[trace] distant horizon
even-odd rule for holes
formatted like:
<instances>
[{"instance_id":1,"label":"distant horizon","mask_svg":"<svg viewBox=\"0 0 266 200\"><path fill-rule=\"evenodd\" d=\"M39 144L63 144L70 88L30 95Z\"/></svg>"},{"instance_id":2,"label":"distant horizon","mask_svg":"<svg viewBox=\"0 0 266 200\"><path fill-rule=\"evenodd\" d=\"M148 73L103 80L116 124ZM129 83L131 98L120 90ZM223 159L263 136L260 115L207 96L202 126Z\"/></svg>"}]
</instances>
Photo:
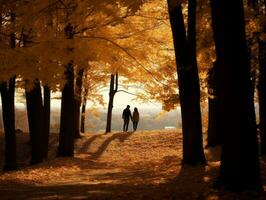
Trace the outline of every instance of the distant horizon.
<instances>
[{"instance_id":1,"label":"distant horizon","mask_svg":"<svg viewBox=\"0 0 266 200\"><path fill-rule=\"evenodd\" d=\"M158 108L140 108L139 111L140 115L139 130L160 130L170 128L168 127L179 129L181 128L181 113L180 108L175 109L168 112L163 112ZM107 109L99 108L95 111L94 111L87 107L86 114L86 132L98 132L105 129L106 123ZM24 132L28 132L28 124L27 111L25 105L21 105L16 107L16 114L15 118L16 122L16 129L20 129ZM60 117L61 111L59 107L55 107L51 109L51 120L50 124L51 132L59 132ZM112 118L112 131L122 131L122 125L123 121L121 117L123 108L114 108ZM0 128L3 128L2 116L0 116ZM130 124L130 130L132 129L131 122Z\"/></svg>"},{"instance_id":2,"label":"distant horizon","mask_svg":"<svg viewBox=\"0 0 266 200\"><path fill-rule=\"evenodd\" d=\"M162 104L159 102L146 102L144 103L137 100L136 101L136 96L131 95L137 93L135 89L129 88L128 91L129 93L120 92L115 95L114 99L113 108L116 109L122 109L129 105L133 108L136 107L142 109L154 109L163 111L162 110ZM92 103L88 100L87 103L87 107L92 107L103 110L108 108L109 94L109 92L101 92L102 95L104 100L105 106L100 105L100 104L96 105ZM52 92L51 95L51 108L56 109L54 108L59 108L60 110L61 104L61 100L57 99L53 99L60 96L61 96L61 92ZM16 108L25 108L26 106L26 100L16 93L15 98L15 104ZM0 106L2 105L1 102L1 97L0 100ZM131 93L133 93L132 94L128 94Z\"/></svg>"},{"instance_id":3,"label":"distant horizon","mask_svg":"<svg viewBox=\"0 0 266 200\"><path fill-rule=\"evenodd\" d=\"M132 110L133 112L134 107L136 107L140 110L146 111L161 112L169 112L180 111L180 106L177 106L176 108L169 111L164 111L162 108L158 107L152 107L146 106L139 107L137 106L132 106L129 104L126 105L130 105L130 110ZM94 108L102 112L108 113L107 112L107 106L97 106L99 107L91 106L93 107L88 106L87 105L86 110L90 110L90 109ZM16 109L26 109L26 105L22 103L16 103L15 106ZM122 111L126 106L125 104L125 107L113 107L113 112L115 112ZM56 106L51 104L51 109L56 110L60 110L61 108L61 106ZM1 106L1 102L0 101L0 106ZM0 108L1 111L1 107Z\"/></svg>"}]
</instances>

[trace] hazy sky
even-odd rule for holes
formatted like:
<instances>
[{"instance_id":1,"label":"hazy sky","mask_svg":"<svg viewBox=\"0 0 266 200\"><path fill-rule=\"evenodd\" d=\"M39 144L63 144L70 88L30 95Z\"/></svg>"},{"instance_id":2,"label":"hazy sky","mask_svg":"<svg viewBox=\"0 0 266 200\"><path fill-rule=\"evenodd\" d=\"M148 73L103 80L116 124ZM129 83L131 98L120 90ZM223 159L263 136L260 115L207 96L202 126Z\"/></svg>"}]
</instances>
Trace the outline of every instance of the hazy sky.
<instances>
[{"instance_id":1,"label":"hazy sky","mask_svg":"<svg viewBox=\"0 0 266 200\"><path fill-rule=\"evenodd\" d=\"M114 98L114 108L123 108L127 106L128 105L130 105L133 110L134 107L143 108L156 108L161 109L161 104L159 103L142 103L135 100L134 101L135 96L122 92L117 92ZM109 95L107 91L105 94L104 92L104 98L106 102L107 103L108 103L109 97ZM135 92L133 91L129 91L133 93Z\"/></svg>"},{"instance_id":2,"label":"hazy sky","mask_svg":"<svg viewBox=\"0 0 266 200\"><path fill-rule=\"evenodd\" d=\"M136 107L143 109L152 109L161 110L161 106L162 107L160 103L142 103L135 100L134 101L135 97L136 96L122 92L117 92L114 98L114 105L113 109L116 110L120 110L124 108L128 105L130 105L132 110L135 106ZM99 107L103 109L107 109L109 97L109 92L107 89L102 92L106 104L105 107L99 106ZM25 105L25 101L24 99L20 97L19 99L17 96L16 101L16 106L20 107L24 107ZM54 100L54 98L51 102L51 106L56 108L60 108L61 102L60 100ZM131 89L128 90L128 92L133 93L137 93L137 90L131 88ZM57 94L52 94L52 98L54 96L60 97L62 95L59 93L55 93ZM89 108L91 104L88 101L88 106ZM1 97L0 99L0 105L1 103ZM24 104L23 102L24 100Z\"/></svg>"}]
</instances>

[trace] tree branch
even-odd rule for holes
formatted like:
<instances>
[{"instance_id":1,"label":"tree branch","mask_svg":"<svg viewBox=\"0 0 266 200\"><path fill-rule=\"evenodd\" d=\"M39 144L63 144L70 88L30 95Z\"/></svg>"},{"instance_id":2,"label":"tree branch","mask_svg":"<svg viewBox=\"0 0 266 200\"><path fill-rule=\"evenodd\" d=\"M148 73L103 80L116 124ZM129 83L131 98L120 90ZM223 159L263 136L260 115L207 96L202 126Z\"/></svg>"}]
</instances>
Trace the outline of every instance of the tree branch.
<instances>
[{"instance_id":1,"label":"tree branch","mask_svg":"<svg viewBox=\"0 0 266 200\"><path fill-rule=\"evenodd\" d=\"M118 90L117 93L119 92L123 92L134 96L139 96L136 94L132 93L125 90Z\"/></svg>"},{"instance_id":2,"label":"tree branch","mask_svg":"<svg viewBox=\"0 0 266 200\"><path fill-rule=\"evenodd\" d=\"M115 77L115 88L114 92L116 93L118 90L118 72L116 72Z\"/></svg>"},{"instance_id":3,"label":"tree branch","mask_svg":"<svg viewBox=\"0 0 266 200\"><path fill-rule=\"evenodd\" d=\"M164 86L168 86L167 85L163 83L155 77L153 73L144 66L130 53L123 47L117 43L113 41L110 39L104 37L98 36L75 36L80 38L95 39L104 40L109 42L120 49L121 50L125 53L131 58L141 67L149 74L150 74L153 79L158 83Z\"/></svg>"}]
</instances>

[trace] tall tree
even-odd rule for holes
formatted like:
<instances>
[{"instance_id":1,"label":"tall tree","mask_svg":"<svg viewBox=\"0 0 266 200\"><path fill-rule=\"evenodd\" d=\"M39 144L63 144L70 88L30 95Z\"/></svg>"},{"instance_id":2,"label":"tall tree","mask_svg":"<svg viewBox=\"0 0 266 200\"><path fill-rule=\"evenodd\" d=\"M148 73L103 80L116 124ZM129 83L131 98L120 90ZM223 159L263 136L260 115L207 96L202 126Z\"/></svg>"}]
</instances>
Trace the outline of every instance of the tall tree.
<instances>
[{"instance_id":1,"label":"tall tree","mask_svg":"<svg viewBox=\"0 0 266 200\"><path fill-rule=\"evenodd\" d=\"M118 90L118 72L115 73L117 74L111 74L110 85L109 96L108 109L107 116L106 131L105 131L106 133L111 132L112 113L114 97Z\"/></svg>"},{"instance_id":2,"label":"tall tree","mask_svg":"<svg viewBox=\"0 0 266 200\"><path fill-rule=\"evenodd\" d=\"M4 82L0 83L0 88L2 104L2 111L4 127L5 137L5 161L4 170L14 170L17 168L16 153L16 144L15 123L15 105L14 101L15 89L15 82L16 78L14 77L10 79L8 83Z\"/></svg>"},{"instance_id":3,"label":"tall tree","mask_svg":"<svg viewBox=\"0 0 266 200\"><path fill-rule=\"evenodd\" d=\"M221 145L221 137L222 133L220 127L220 111L222 108L221 102L220 101L220 97L218 96L217 85L217 78L219 75L217 72L217 62L214 62L213 66L208 72L208 120L207 141L207 146L205 147L213 147L219 145Z\"/></svg>"},{"instance_id":4,"label":"tall tree","mask_svg":"<svg viewBox=\"0 0 266 200\"><path fill-rule=\"evenodd\" d=\"M14 170L17 168L16 153L16 145L15 124L15 104L14 100L15 96L15 85L16 77L11 77L8 82L4 82L6 81L0 83L0 88L2 103L2 111L4 127L5 137L5 161L4 170ZM9 44L11 49L14 49L16 46L16 37L14 32L11 32L9 38ZM16 13L12 12L10 14L10 21L11 25L14 29L16 17ZM0 29L1 31L2 23L2 14L1 12L0 21Z\"/></svg>"},{"instance_id":5,"label":"tall tree","mask_svg":"<svg viewBox=\"0 0 266 200\"><path fill-rule=\"evenodd\" d=\"M261 150L261 154L264 155L266 154L266 112L266 86L266 60L265 62L266 56L266 42L259 39L259 78L258 87L259 107L259 126L260 138Z\"/></svg>"},{"instance_id":6,"label":"tall tree","mask_svg":"<svg viewBox=\"0 0 266 200\"><path fill-rule=\"evenodd\" d=\"M30 133L31 145L31 164L36 164L42 162L45 156L45 147L48 146L48 142L47 137L45 137L46 132L45 127L44 108L42 94L42 90L40 80L37 79L37 78L32 81L28 80L27 79L26 84L26 97L27 110L29 129ZM21 45L24 49L28 47L29 43L28 39L29 37L30 36L22 31L21 38ZM48 147L47 150L48 152Z\"/></svg>"},{"instance_id":7,"label":"tall tree","mask_svg":"<svg viewBox=\"0 0 266 200\"><path fill-rule=\"evenodd\" d=\"M81 118L81 126L80 124L81 128L81 132L84 133L85 133L85 124L86 116L85 118L86 112L87 97L88 93L88 88L85 88L84 91L84 95L82 103Z\"/></svg>"},{"instance_id":8,"label":"tall tree","mask_svg":"<svg viewBox=\"0 0 266 200\"><path fill-rule=\"evenodd\" d=\"M51 93L50 86L47 84L49 83L44 83L43 90L43 102L44 120L44 155L43 155L46 160L48 157L49 147L50 129L50 123L51 105ZM53 8L51 7L48 9L46 27L48 33L49 29L53 29L54 25L53 10ZM52 4L52 0L47 1L50 5Z\"/></svg>"},{"instance_id":9,"label":"tall tree","mask_svg":"<svg viewBox=\"0 0 266 200\"><path fill-rule=\"evenodd\" d=\"M48 158L49 145L50 127L50 121L51 103L51 92L49 86L45 85L43 88L44 93L43 97L43 101L44 117L44 142L43 140L44 146L44 158Z\"/></svg>"},{"instance_id":10,"label":"tall tree","mask_svg":"<svg viewBox=\"0 0 266 200\"><path fill-rule=\"evenodd\" d=\"M168 0L168 6L170 21L173 37L176 59L178 79L182 121L183 143L183 163L193 165L206 163L203 148L200 103L200 94L199 81L196 57L196 30L195 26L196 20L196 1L193 0L189 1L188 22L188 32L186 32L182 10L182 6L180 2L172 0Z\"/></svg>"},{"instance_id":11,"label":"tall tree","mask_svg":"<svg viewBox=\"0 0 266 200\"><path fill-rule=\"evenodd\" d=\"M211 0L211 9L213 29L216 51L217 61L219 64L217 70L220 75L217 81L220 83L219 94L223 108L221 112L221 130L223 134L222 143L222 150L220 171L217 183L217 186L235 190L256 189L261 189L260 172L258 149L258 144L256 132L256 128L255 115L252 90L252 86L250 78L250 63L248 59L248 54L246 40L243 4L242 0L230 1L230 6L225 0Z\"/></svg>"},{"instance_id":12,"label":"tall tree","mask_svg":"<svg viewBox=\"0 0 266 200\"><path fill-rule=\"evenodd\" d=\"M256 34L257 36L259 48L259 76L258 87L259 109L259 130L260 136L261 154L264 155L266 154L266 84L266 57L266 41L262 38L259 37L259 34ZM266 31L266 27L264 26L262 31L265 33ZM266 6L266 1L264 1L264 6ZM265 12L264 15L266 14Z\"/></svg>"},{"instance_id":13,"label":"tall tree","mask_svg":"<svg viewBox=\"0 0 266 200\"><path fill-rule=\"evenodd\" d=\"M81 137L80 132L80 114L81 100L82 86L82 82L84 70L84 68L80 68L77 70L77 74L75 84L75 100L74 98L75 106L75 138L79 138Z\"/></svg>"},{"instance_id":14,"label":"tall tree","mask_svg":"<svg viewBox=\"0 0 266 200\"><path fill-rule=\"evenodd\" d=\"M75 98L74 89L74 65L73 61L66 65L65 74L66 83L63 89L62 93L61 108L60 129L59 140L59 144L58 155L61 156L70 156L70 157L74 155L74 145L75 123L75 105L74 96ZM70 23L65 26L65 34L66 38L70 40L73 39L74 35L74 28ZM73 51L73 48L69 48L68 51Z\"/></svg>"},{"instance_id":15,"label":"tall tree","mask_svg":"<svg viewBox=\"0 0 266 200\"><path fill-rule=\"evenodd\" d=\"M42 162L44 158L44 145L45 147L44 138L45 140L44 133L45 135L44 128L44 112L42 98L41 88L40 81L36 79L33 84L33 88L28 91L26 91L26 96L27 112L28 118L29 128L31 139L31 164L36 164Z\"/></svg>"}]
</instances>

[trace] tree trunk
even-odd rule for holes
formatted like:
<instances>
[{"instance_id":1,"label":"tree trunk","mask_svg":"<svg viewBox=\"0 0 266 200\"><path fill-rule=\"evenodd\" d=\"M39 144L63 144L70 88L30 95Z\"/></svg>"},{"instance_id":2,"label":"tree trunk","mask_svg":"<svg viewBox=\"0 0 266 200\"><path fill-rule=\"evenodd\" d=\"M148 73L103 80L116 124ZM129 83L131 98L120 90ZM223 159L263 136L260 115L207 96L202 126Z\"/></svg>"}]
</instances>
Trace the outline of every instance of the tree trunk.
<instances>
[{"instance_id":1,"label":"tree trunk","mask_svg":"<svg viewBox=\"0 0 266 200\"><path fill-rule=\"evenodd\" d=\"M211 0L212 21L216 50L216 56L219 63L217 71L220 75L218 79L219 93L223 107L221 114L221 130L223 134L222 143L222 151L220 171L217 186L232 190L261 189L260 173L258 149L258 144L256 132L256 127L255 114L252 90L252 86L250 78L250 64L248 60L248 55L246 41L243 5L242 0L226 2L223 0Z\"/></svg>"},{"instance_id":2,"label":"tree trunk","mask_svg":"<svg viewBox=\"0 0 266 200\"><path fill-rule=\"evenodd\" d=\"M59 142L58 156L70 157L74 156L74 138L75 128L74 123L75 119L74 100L74 78L73 65L74 64L70 63L66 66L66 69L65 74L67 81L62 92L61 109L60 127Z\"/></svg>"},{"instance_id":3,"label":"tree trunk","mask_svg":"<svg viewBox=\"0 0 266 200\"><path fill-rule=\"evenodd\" d=\"M106 132L107 133L111 132L111 128L112 116L113 103L114 97L114 93L109 93L109 97L108 108L107 117Z\"/></svg>"},{"instance_id":4,"label":"tree trunk","mask_svg":"<svg viewBox=\"0 0 266 200\"><path fill-rule=\"evenodd\" d=\"M35 80L34 83L34 88L30 91L26 91L26 96L27 110L28 116L29 128L31 139L31 164L36 164L42 162L44 158L44 145L45 147L44 141L45 137L44 126L44 113L43 106L41 89L40 82L39 80Z\"/></svg>"},{"instance_id":5,"label":"tree trunk","mask_svg":"<svg viewBox=\"0 0 266 200\"><path fill-rule=\"evenodd\" d=\"M14 77L9 80L9 84L8 86L6 82L4 82L0 84L0 88L2 103L2 111L4 127L5 137L5 161L4 170L8 171L17 169L16 152L16 144L15 123L15 105L14 101L15 87L15 77Z\"/></svg>"},{"instance_id":6,"label":"tree trunk","mask_svg":"<svg viewBox=\"0 0 266 200\"><path fill-rule=\"evenodd\" d=\"M5 138L5 159L4 170L8 171L10 170L14 170L17 168L16 153L16 144L15 123L15 104L14 100L15 96L15 83L16 77L12 77L11 79L10 77L9 83L5 82L0 83L0 88L2 103L2 113L4 126ZM9 39L10 48L14 49L16 46L16 42L15 33L11 33L9 37L10 41ZM11 21L13 27L15 26L16 14L12 12L10 14L10 23ZM2 14L1 12L0 19L0 28L1 30L3 23L2 18Z\"/></svg>"},{"instance_id":7,"label":"tree trunk","mask_svg":"<svg viewBox=\"0 0 266 200\"><path fill-rule=\"evenodd\" d=\"M86 112L86 101L82 103L82 107L81 122L81 132L84 133L85 133L85 124L86 116L85 118Z\"/></svg>"},{"instance_id":8,"label":"tree trunk","mask_svg":"<svg viewBox=\"0 0 266 200\"><path fill-rule=\"evenodd\" d=\"M80 115L81 99L82 85L82 81L84 70L83 68L78 70L75 87L75 119L75 138L79 138L81 137L80 132Z\"/></svg>"},{"instance_id":9,"label":"tree trunk","mask_svg":"<svg viewBox=\"0 0 266 200\"><path fill-rule=\"evenodd\" d=\"M264 155L266 154L266 42L262 41L259 41L259 82L258 86L259 106L259 126L260 138L261 150L261 154Z\"/></svg>"},{"instance_id":10,"label":"tree trunk","mask_svg":"<svg viewBox=\"0 0 266 200\"><path fill-rule=\"evenodd\" d=\"M49 144L50 126L50 115L51 105L50 107L51 95L50 88L48 86L44 86L44 105L43 103L44 111L44 144L44 158L48 158Z\"/></svg>"},{"instance_id":11,"label":"tree trunk","mask_svg":"<svg viewBox=\"0 0 266 200\"><path fill-rule=\"evenodd\" d=\"M74 61L70 61L70 63L66 66L65 73L66 83L62 92L61 109L60 126L59 143L58 156L71 157L75 156L74 155L74 149L75 127L75 102L74 97L75 99L74 88L74 67L73 65ZM70 40L73 39L74 35L74 28L70 23L66 25L65 30L64 28L66 38ZM70 52L75 51L73 50L75 49L71 48L66 49Z\"/></svg>"},{"instance_id":12,"label":"tree trunk","mask_svg":"<svg viewBox=\"0 0 266 200\"><path fill-rule=\"evenodd\" d=\"M219 123L218 106L218 101L216 98L212 99L213 98L208 98L209 111L208 114L208 122L207 143L207 147L214 147L221 144L220 132L218 127L219 127L217 123Z\"/></svg>"},{"instance_id":13,"label":"tree trunk","mask_svg":"<svg viewBox=\"0 0 266 200\"><path fill-rule=\"evenodd\" d=\"M84 133L85 133L86 130L85 129L86 111L86 105L87 99L88 89L86 88L84 93L84 97L82 105L82 109L81 120L81 132Z\"/></svg>"},{"instance_id":14,"label":"tree trunk","mask_svg":"<svg viewBox=\"0 0 266 200\"><path fill-rule=\"evenodd\" d=\"M114 97L118 89L118 73L115 74L117 75L111 74L110 84L109 97L108 107L107 118L106 129L106 133L112 132L111 131L112 114L112 113Z\"/></svg>"},{"instance_id":15,"label":"tree trunk","mask_svg":"<svg viewBox=\"0 0 266 200\"><path fill-rule=\"evenodd\" d=\"M183 164L195 165L198 164L203 164L206 162L203 149L202 136L201 118L200 103L200 97L199 80L196 59L195 21L195 11L196 7L195 2L191 1L189 3L188 36L187 40L183 16L182 11L182 6L174 1L168 0L168 4L170 20L173 36L175 51L177 68L178 76L179 92L181 109L182 125L183 135Z\"/></svg>"},{"instance_id":16,"label":"tree trunk","mask_svg":"<svg viewBox=\"0 0 266 200\"><path fill-rule=\"evenodd\" d=\"M80 138L81 138L80 131L80 101L76 98L78 98L75 94L74 101L74 137L75 139Z\"/></svg>"},{"instance_id":17,"label":"tree trunk","mask_svg":"<svg viewBox=\"0 0 266 200\"><path fill-rule=\"evenodd\" d=\"M218 73L217 75L217 67L218 63L214 61L214 66L209 70L208 77L208 93L210 97L208 99L208 106L209 104L208 113L208 121L207 142L207 146L205 147L214 147L218 145L221 145L221 136L222 134L220 130L220 109L222 109L222 106L220 102L220 98L217 93L217 81L216 81L219 75Z\"/></svg>"}]
</instances>

